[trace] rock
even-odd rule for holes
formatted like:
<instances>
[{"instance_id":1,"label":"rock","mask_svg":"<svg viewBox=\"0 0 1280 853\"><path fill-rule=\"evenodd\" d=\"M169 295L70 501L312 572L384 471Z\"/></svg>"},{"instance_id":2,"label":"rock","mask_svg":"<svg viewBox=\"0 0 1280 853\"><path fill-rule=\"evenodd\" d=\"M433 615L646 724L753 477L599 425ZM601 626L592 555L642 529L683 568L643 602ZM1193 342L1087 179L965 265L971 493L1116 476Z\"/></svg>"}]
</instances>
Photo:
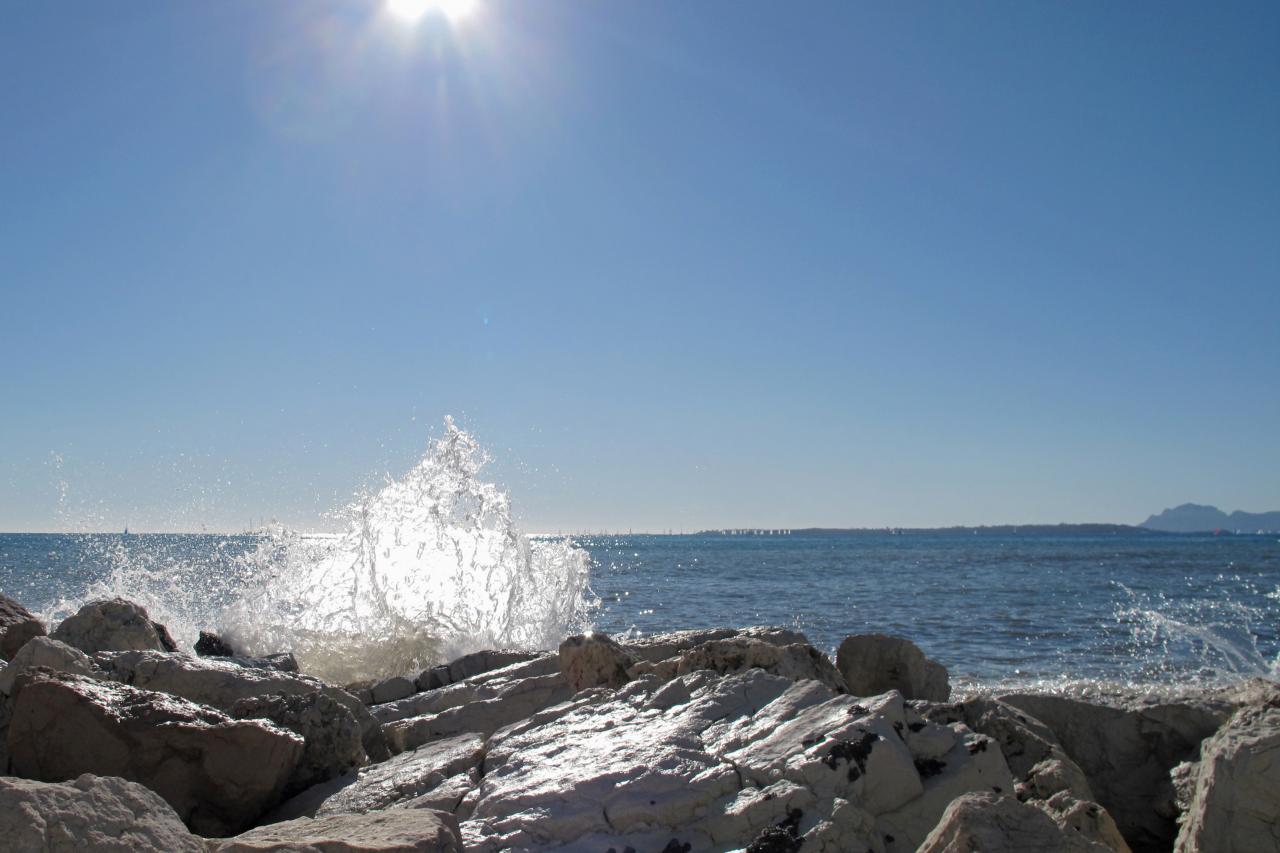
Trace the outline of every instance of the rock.
<instances>
[{"instance_id":1,"label":"rock","mask_svg":"<svg viewBox=\"0 0 1280 853\"><path fill-rule=\"evenodd\" d=\"M364 765L368 760L362 744L360 728L349 710L324 693L315 693L250 697L236 701L230 710L230 716L236 719L265 719L302 737L305 743L304 751L297 766L285 787L283 796L287 797Z\"/></svg>"},{"instance_id":2,"label":"rock","mask_svg":"<svg viewBox=\"0 0 1280 853\"><path fill-rule=\"evenodd\" d=\"M26 643L0 673L0 694L12 694L14 683L19 675L37 667L46 667L57 671L97 677L101 674L87 655L80 650L45 636L38 636Z\"/></svg>"},{"instance_id":3,"label":"rock","mask_svg":"<svg viewBox=\"0 0 1280 853\"><path fill-rule=\"evenodd\" d=\"M947 808L938 824L918 849L917 853L1014 853L1108 853L1107 847L1078 835L1066 832L1045 812L1032 805L1021 803L1011 796L991 793L972 793L956 798Z\"/></svg>"},{"instance_id":4,"label":"rock","mask_svg":"<svg viewBox=\"0 0 1280 853\"><path fill-rule=\"evenodd\" d=\"M847 636L837 650L836 667L845 680L851 693L860 696L878 695L888 690L898 690L904 698L937 701L946 701L950 694L948 674L944 667L926 657L916 645L907 639L879 634Z\"/></svg>"},{"instance_id":5,"label":"rock","mask_svg":"<svg viewBox=\"0 0 1280 853\"><path fill-rule=\"evenodd\" d=\"M718 851L740 849L761 840L780 844L779 826L811 851L909 850L906 840L886 849L880 821L891 820L923 839L955 794L1014 784L997 748L984 736L923 721L905 706L897 692L859 701L812 679L795 681L753 668L727 677L702 669L665 682L647 675L616 689L587 690L491 735L479 784L457 807L469 850L531 849L556 850ZM904 733L919 723L915 753Z\"/></svg>"},{"instance_id":6,"label":"rock","mask_svg":"<svg viewBox=\"0 0 1280 853\"><path fill-rule=\"evenodd\" d=\"M463 848L457 821L452 815L428 809L401 809L368 814L345 814L295 820L263 826L212 846L211 853L261 853L266 850L292 853L461 853Z\"/></svg>"},{"instance_id":7,"label":"rock","mask_svg":"<svg viewBox=\"0 0 1280 853\"><path fill-rule=\"evenodd\" d=\"M412 695L417 691L414 681L404 677L393 677L380 681L372 686L371 691L373 704L382 704L399 700Z\"/></svg>"},{"instance_id":8,"label":"rock","mask_svg":"<svg viewBox=\"0 0 1280 853\"><path fill-rule=\"evenodd\" d=\"M0 659L8 661L32 638L46 635L46 630L42 622L18 602L0 593Z\"/></svg>"},{"instance_id":9,"label":"rock","mask_svg":"<svg viewBox=\"0 0 1280 853\"><path fill-rule=\"evenodd\" d=\"M650 673L665 681L677 676L700 670L709 670L722 674L731 674L754 668L793 680L813 679L841 693L848 692L844 680L826 656L808 644L780 645L745 636L709 641L687 650L668 660L654 664L642 662L633 666L629 671L632 677Z\"/></svg>"},{"instance_id":10,"label":"rock","mask_svg":"<svg viewBox=\"0 0 1280 853\"><path fill-rule=\"evenodd\" d=\"M1245 707L1236 712L1220 730L1204 742L1190 805L1176 840L1175 853L1263 853L1280 850L1280 707Z\"/></svg>"},{"instance_id":11,"label":"rock","mask_svg":"<svg viewBox=\"0 0 1280 853\"><path fill-rule=\"evenodd\" d=\"M107 651L152 650L165 651L164 646L156 629L144 608L126 600L116 598L88 603L75 614L64 620L52 634L53 638L90 654Z\"/></svg>"},{"instance_id":12,"label":"rock","mask_svg":"<svg viewBox=\"0 0 1280 853\"><path fill-rule=\"evenodd\" d=\"M436 800L447 802L449 812L478 779L478 769L483 758L485 739L480 734L468 733L428 744L322 785L318 785L285 802L268 817L270 821L348 813L367 813L407 805L413 801L422 800L450 782L453 786L447 796ZM459 780L463 782L461 791L457 790Z\"/></svg>"},{"instance_id":13,"label":"rock","mask_svg":"<svg viewBox=\"0 0 1280 853\"><path fill-rule=\"evenodd\" d=\"M443 695L457 687L459 696L439 695L439 712L392 720L391 715L399 713L400 709L390 706L386 714L383 729L388 745L393 752L403 752L434 740L466 732L478 732L488 735L504 727L528 718L536 712L570 698L574 692L560 675L550 675L475 687L465 684L455 685L436 692ZM476 699L455 705L444 704L468 694Z\"/></svg>"},{"instance_id":14,"label":"rock","mask_svg":"<svg viewBox=\"0 0 1280 853\"><path fill-rule=\"evenodd\" d=\"M162 651L171 652L178 652L178 646L169 633L166 626L160 623L153 621L151 624L156 633Z\"/></svg>"},{"instance_id":15,"label":"rock","mask_svg":"<svg viewBox=\"0 0 1280 853\"><path fill-rule=\"evenodd\" d=\"M261 720L236 721L217 711L172 696L45 669L37 669L18 676L7 740L13 774L50 783L75 778L84 773L122 777L146 785L165 799L192 830L203 835L226 835L244 828L277 802L303 751L303 738Z\"/></svg>"},{"instance_id":16,"label":"rock","mask_svg":"<svg viewBox=\"0 0 1280 853\"><path fill-rule=\"evenodd\" d=\"M1064 832L1093 841L1116 853L1131 853L1129 845L1124 839L1110 814L1099 803L1079 799L1063 789L1046 800L1036 800L1031 803L1046 812Z\"/></svg>"},{"instance_id":17,"label":"rock","mask_svg":"<svg viewBox=\"0 0 1280 853\"><path fill-rule=\"evenodd\" d=\"M0 778L0 847L12 853L76 853L87 850L109 853L205 853L205 841L190 833L173 810L161 797L142 785L122 779L85 774L67 783L49 783L17 778Z\"/></svg>"},{"instance_id":18,"label":"rock","mask_svg":"<svg viewBox=\"0 0 1280 853\"><path fill-rule=\"evenodd\" d=\"M805 634L787 629L768 626L758 626L741 629L727 628L683 631L660 634L627 643L623 646L635 661L655 663L675 657L684 652L708 642L743 637L778 645L808 644Z\"/></svg>"},{"instance_id":19,"label":"rock","mask_svg":"<svg viewBox=\"0 0 1280 853\"><path fill-rule=\"evenodd\" d=\"M1060 791L1068 791L1079 800L1094 800L1094 795L1083 771L1065 752L1050 729L1026 712L998 700L982 697L971 697L962 702L948 705L918 703L922 715L927 719L946 724L961 722L974 731L990 736L997 742L1016 781L1016 791L1019 799L1047 799Z\"/></svg>"},{"instance_id":20,"label":"rock","mask_svg":"<svg viewBox=\"0 0 1280 853\"><path fill-rule=\"evenodd\" d=\"M193 658L185 655L151 652L124 652L97 655L96 662L117 681L150 690L157 690L228 712L237 700L254 696L278 694L292 695L319 692L331 697L349 711L361 728L363 745L370 761L384 760L389 754L382 728L366 706L355 697L342 690L305 675L236 664L235 659Z\"/></svg>"},{"instance_id":21,"label":"rock","mask_svg":"<svg viewBox=\"0 0 1280 853\"><path fill-rule=\"evenodd\" d=\"M1098 803L1109 811L1130 847L1140 853L1170 850L1177 834L1175 793L1169 773L1176 764L1194 758L1201 741L1213 733L1224 719L1222 711L1209 706L1174 703L1127 709L1097 705L1059 696L1011 694L1000 700L1035 718L1050 729L1066 753L1082 769Z\"/></svg>"},{"instance_id":22,"label":"rock","mask_svg":"<svg viewBox=\"0 0 1280 853\"><path fill-rule=\"evenodd\" d=\"M447 664L449 683L455 683L510 666L547 656L543 653L515 650L484 650L466 655Z\"/></svg>"},{"instance_id":23,"label":"rock","mask_svg":"<svg viewBox=\"0 0 1280 853\"><path fill-rule=\"evenodd\" d=\"M237 654L233 647L216 633L204 631L200 631L198 639L194 646L194 651L198 656L207 657L231 657Z\"/></svg>"},{"instance_id":24,"label":"rock","mask_svg":"<svg viewBox=\"0 0 1280 853\"><path fill-rule=\"evenodd\" d=\"M572 636L564 640L559 647L559 665L561 674L574 692L593 687L620 687L630 680L627 670L634 663L629 654L606 634L600 633Z\"/></svg>"}]
</instances>

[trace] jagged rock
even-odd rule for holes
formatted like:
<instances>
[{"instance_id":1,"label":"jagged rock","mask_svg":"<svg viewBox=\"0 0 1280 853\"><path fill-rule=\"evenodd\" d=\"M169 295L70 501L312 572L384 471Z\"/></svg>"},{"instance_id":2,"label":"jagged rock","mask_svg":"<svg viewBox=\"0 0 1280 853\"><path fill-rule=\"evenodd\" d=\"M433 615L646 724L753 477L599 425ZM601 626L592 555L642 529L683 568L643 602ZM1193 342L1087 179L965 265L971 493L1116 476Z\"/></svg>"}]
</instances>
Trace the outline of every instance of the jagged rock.
<instances>
[{"instance_id":1,"label":"jagged rock","mask_svg":"<svg viewBox=\"0 0 1280 853\"><path fill-rule=\"evenodd\" d=\"M1060 791L1067 791L1080 800L1094 800L1094 795L1083 771L1065 752L1050 729L1026 712L1000 701L984 697L971 697L962 702L948 705L916 703L925 718L946 724L961 722L974 731L990 736L997 742L1016 781L1016 790L1019 800L1047 799Z\"/></svg>"},{"instance_id":2,"label":"jagged rock","mask_svg":"<svg viewBox=\"0 0 1280 853\"><path fill-rule=\"evenodd\" d=\"M556 657L543 652L534 652L514 650L484 650L466 655L451 662L422 671L414 681L418 692L433 690L466 680L475 681L478 677L504 670L511 670L515 665L536 662L526 676L549 674L558 670Z\"/></svg>"},{"instance_id":3,"label":"jagged rock","mask_svg":"<svg viewBox=\"0 0 1280 853\"><path fill-rule=\"evenodd\" d=\"M1280 850L1280 707L1245 707L1235 713L1221 729L1203 743L1189 808L1176 841L1175 853L1263 853Z\"/></svg>"},{"instance_id":4,"label":"jagged rock","mask_svg":"<svg viewBox=\"0 0 1280 853\"><path fill-rule=\"evenodd\" d=\"M11 770L16 775L43 781L63 781L87 773L121 777L145 784L166 800L193 831L206 835L223 835L242 830L278 800L303 751L303 738L261 720L236 721L217 711L172 696L45 669L37 669L18 676L8 736Z\"/></svg>"},{"instance_id":5,"label":"jagged rock","mask_svg":"<svg viewBox=\"0 0 1280 853\"><path fill-rule=\"evenodd\" d=\"M320 691L348 709L361 728L363 745L370 761L384 760L389 754L382 728L363 703L349 693L305 675L236 664L235 659L195 658L184 655L152 652L124 652L97 655L95 660L114 680L151 690L157 690L228 712L236 701L247 697L276 694L295 695Z\"/></svg>"},{"instance_id":6,"label":"jagged rock","mask_svg":"<svg viewBox=\"0 0 1280 853\"><path fill-rule=\"evenodd\" d=\"M231 657L237 654L234 648L219 635L212 632L200 631L197 641L194 646L194 650L197 655L203 657Z\"/></svg>"},{"instance_id":7,"label":"jagged rock","mask_svg":"<svg viewBox=\"0 0 1280 853\"><path fill-rule=\"evenodd\" d=\"M267 850L282 853L411 853L460 853L463 849L457 822L452 815L428 809L400 809L368 814L345 814L295 820L263 826L219 843L211 848L211 853L262 853Z\"/></svg>"},{"instance_id":8,"label":"jagged rock","mask_svg":"<svg viewBox=\"0 0 1280 853\"><path fill-rule=\"evenodd\" d=\"M1109 848L1079 835L1065 831L1045 812L1033 805L1022 803L1011 796L991 793L973 793L958 797L947 807L940 821L918 849L917 853L1014 853L1108 853Z\"/></svg>"},{"instance_id":9,"label":"jagged rock","mask_svg":"<svg viewBox=\"0 0 1280 853\"><path fill-rule=\"evenodd\" d=\"M1109 811L1129 845L1140 853L1170 850L1177 833L1175 792L1169 774L1174 766L1195 756L1201 741L1213 733L1224 719L1222 711L1211 706L1176 703L1126 709L1097 705L1059 696L1011 694L1000 700L1036 718L1050 729L1066 753L1083 770L1097 801Z\"/></svg>"},{"instance_id":10,"label":"jagged rock","mask_svg":"<svg viewBox=\"0 0 1280 853\"><path fill-rule=\"evenodd\" d=\"M908 710L896 692L864 701L840 694L816 680L795 681L753 669L727 677L702 669L665 683L647 675L618 689L587 690L491 736L480 783L458 806L468 849L614 850L686 850L693 853L746 847L771 825L793 827L805 850L907 850L906 841L886 849L880 821L888 820L923 839L954 794L1013 784L1006 765L990 740L960 727L952 729L925 722ZM920 723L918 745L942 756L935 759L915 754L904 734L909 723Z\"/></svg>"},{"instance_id":11,"label":"jagged rock","mask_svg":"<svg viewBox=\"0 0 1280 853\"><path fill-rule=\"evenodd\" d=\"M836 667L844 678L851 693L862 696L877 695L888 690L898 690L906 699L919 699L944 702L949 698L950 689L947 671L941 664L927 658L917 646L907 639L880 634L868 634L845 637L837 651Z\"/></svg>"},{"instance_id":12,"label":"jagged rock","mask_svg":"<svg viewBox=\"0 0 1280 853\"><path fill-rule=\"evenodd\" d=\"M303 816L311 817L347 813L367 813L410 804L424 805L428 797L448 783L453 783L450 791L432 800L447 806L446 811L452 811L465 793L477 783L479 766L483 758L485 738L478 734L470 733L434 742L310 789L285 802L269 816L267 820L288 820ZM465 780L459 792L457 782Z\"/></svg>"},{"instance_id":13,"label":"jagged rock","mask_svg":"<svg viewBox=\"0 0 1280 853\"><path fill-rule=\"evenodd\" d=\"M417 691L414 681L404 677L391 677L378 682L371 687L372 700L373 704L382 704L399 700L412 695Z\"/></svg>"},{"instance_id":14,"label":"jagged rock","mask_svg":"<svg viewBox=\"0 0 1280 853\"><path fill-rule=\"evenodd\" d=\"M237 719L265 719L302 737L305 743L304 751L282 794L287 797L364 765L368 760L362 744L360 728L349 710L325 694L315 693L250 697L236 701L230 710L230 716Z\"/></svg>"},{"instance_id":15,"label":"jagged rock","mask_svg":"<svg viewBox=\"0 0 1280 853\"><path fill-rule=\"evenodd\" d=\"M538 711L568 699L574 692L560 675L549 675L473 686L465 683L451 686L424 696L435 696L436 704L420 702L408 707L431 707L437 710L416 716L396 719L407 707L385 706L375 707L375 715L384 721L383 730L388 744L393 752L403 752L434 740L466 732L479 732L488 735L505 726L524 720Z\"/></svg>"},{"instance_id":16,"label":"jagged rock","mask_svg":"<svg viewBox=\"0 0 1280 853\"><path fill-rule=\"evenodd\" d=\"M1046 800L1034 800L1032 804L1046 812L1064 832L1091 840L1116 853L1131 853L1130 847L1124 839L1110 814L1098 803L1077 798L1066 790L1061 790Z\"/></svg>"},{"instance_id":17,"label":"jagged rock","mask_svg":"<svg viewBox=\"0 0 1280 853\"><path fill-rule=\"evenodd\" d=\"M79 674L93 677L101 675L89 657L82 651L46 636L38 636L29 641L15 654L10 662L0 673L0 694L12 694L14 683L19 675L37 667L46 667L56 671Z\"/></svg>"},{"instance_id":18,"label":"jagged rock","mask_svg":"<svg viewBox=\"0 0 1280 853\"><path fill-rule=\"evenodd\" d=\"M658 634L624 644L625 650L638 662L659 663L708 642L743 637L777 645L808 644L805 634L787 629L769 626L756 626L741 629L725 628L705 630L690 630Z\"/></svg>"},{"instance_id":19,"label":"jagged rock","mask_svg":"<svg viewBox=\"0 0 1280 853\"><path fill-rule=\"evenodd\" d=\"M0 660L10 660L32 638L46 635L46 630L42 622L18 602L0 593Z\"/></svg>"},{"instance_id":20,"label":"jagged rock","mask_svg":"<svg viewBox=\"0 0 1280 853\"><path fill-rule=\"evenodd\" d=\"M698 670L711 670L721 674L741 672L751 668L759 668L769 673L794 680L811 679L816 680L839 692L848 692L845 682L827 657L808 644L777 645L751 637L733 637L709 641L680 653L675 657L655 664L644 662L633 665L628 673L633 677L652 673L663 681Z\"/></svg>"},{"instance_id":21,"label":"jagged rock","mask_svg":"<svg viewBox=\"0 0 1280 853\"><path fill-rule=\"evenodd\" d=\"M593 687L620 687L630 680L627 670L633 662L629 654L606 634L594 633L572 636L564 640L559 647L559 669L572 690L577 691Z\"/></svg>"},{"instance_id":22,"label":"jagged rock","mask_svg":"<svg viewBox=\"0 0 1280 853\"><path fill-rule=\"evenodd\" d=\"M168 631L166 626L160 623L152 621L152 626L156 632L160 645L161 651L172 652L176 652L179 650L177 645Z\"/></svg>"},{"instance_id":23,"label":"jagged rock","mask_svg":"<svg viewBox=\"0 0 1280 853\"><path fill-rule=\"evenodd\" d=\"M119 598L89 602L75 614L64 620L52 634L53 638L91 654L107 651L151 650L165 651L162 641L146 610L139 605Z\"/></svg>"},{"instance_id":24,"label":"jagged rock","mask_svg":"<svg viewBox=\"0 0 1280 853\"><path fill-rule=\"evenodd\" d=\"M173 810L161 797L142 785L123 779L84 774L67 783L49 783L17 778L0 778L0 847L11 853L77 853L88 850L104 853L205 853L205 841L190 833Z\"/></svg>"}]
</instances>

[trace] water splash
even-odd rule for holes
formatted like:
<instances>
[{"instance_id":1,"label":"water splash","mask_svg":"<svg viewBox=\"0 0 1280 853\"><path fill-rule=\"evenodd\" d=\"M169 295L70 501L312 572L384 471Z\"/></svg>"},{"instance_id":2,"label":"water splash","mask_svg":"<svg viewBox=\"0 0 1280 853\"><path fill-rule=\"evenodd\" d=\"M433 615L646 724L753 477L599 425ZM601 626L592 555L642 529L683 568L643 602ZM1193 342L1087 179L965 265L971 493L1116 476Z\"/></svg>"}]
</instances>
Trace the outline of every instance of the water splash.
<instances>
[{"instance_id":1,"label":"water splash","mask_svg":"<svg viewBox=\"0 0 1280 853\"><path fill-rule=\"evenodd\" d=\"M242 562L240 574L248 586L222 614L218 626L236 644L252 653L293 650L306 670L336 682L408 672L452 656L484 648L548 648L585 625L591 604L588 554L565 539L537 540L522 534L514 522L509 496L494 484L482 482L477 475L490 458L473 437L446 418L444 434L431 442L427 454L402 479L388 479L380 490L362 495L345 510L346 532L337 536L308 536L276 528Z\"/></svg>"}]
</instances>

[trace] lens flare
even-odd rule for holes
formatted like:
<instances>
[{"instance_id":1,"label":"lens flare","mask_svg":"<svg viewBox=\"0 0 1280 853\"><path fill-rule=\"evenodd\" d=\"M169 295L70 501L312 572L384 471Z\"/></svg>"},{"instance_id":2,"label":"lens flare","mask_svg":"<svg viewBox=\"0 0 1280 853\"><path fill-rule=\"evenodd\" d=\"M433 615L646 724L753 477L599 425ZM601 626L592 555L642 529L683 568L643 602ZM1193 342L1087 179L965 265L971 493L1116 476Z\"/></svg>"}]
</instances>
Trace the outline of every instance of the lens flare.
<instances>
[{"instance_id":1,"label":"lens flare","mask_svg":"<svg viewBox=\"0 0 1280 853\"><path fill-rule=\"evenodd\" d=\"M474 0L386 0L385 8L392 16L406 23L416 23L429 14L433 13L438 14L452 22L467 16L474 8Z\"/></svg>"}]
</instances>

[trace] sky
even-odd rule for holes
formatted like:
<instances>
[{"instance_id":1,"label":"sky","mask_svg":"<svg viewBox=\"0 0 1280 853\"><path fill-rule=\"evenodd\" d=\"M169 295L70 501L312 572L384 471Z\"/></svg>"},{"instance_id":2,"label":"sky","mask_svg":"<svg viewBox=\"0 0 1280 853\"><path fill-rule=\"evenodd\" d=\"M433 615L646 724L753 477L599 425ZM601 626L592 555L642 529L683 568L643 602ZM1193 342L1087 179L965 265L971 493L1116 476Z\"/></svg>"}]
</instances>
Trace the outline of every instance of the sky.
<instances>
[{"instance_id":1,"label":"sky","mask_svg":"<svg viewBox=\"0 0 1280 853\"><path fill-rule=\"evenodd\" d=\"M1129 3L585 2L454 0L411 21L377 0L140 0L112 4L51 1L0 6L0 530L240 530L265 518L317 530L356 492L410 467L450 414L493 453L485 475L509 488L526 529L564 531L1113 521L1131 523L1185 500L1256 511L1280 508L1280 3Z\"/></svg>"}]
</instances>

